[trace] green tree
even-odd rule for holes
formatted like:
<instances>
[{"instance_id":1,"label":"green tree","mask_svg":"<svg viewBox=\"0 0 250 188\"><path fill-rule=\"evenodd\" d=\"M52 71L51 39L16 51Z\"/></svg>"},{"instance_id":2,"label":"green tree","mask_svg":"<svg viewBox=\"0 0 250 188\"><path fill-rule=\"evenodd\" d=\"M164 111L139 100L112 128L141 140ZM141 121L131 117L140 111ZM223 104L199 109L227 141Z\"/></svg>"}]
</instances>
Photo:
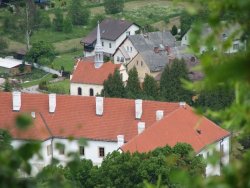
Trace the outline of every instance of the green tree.
<instances>
[{"instance_id":1,"label":"green tree","mask_svg":"<svg viewBox=\"0 0 250 188\"><path fill-rule=\"evenodd\" d=\"M4 85L4 90L5 92L9 92L12 91L12 87L11 83L10 83L8 78L6 78Z\"/></svg>"},{"instance_id":2,"label":"green tree","mask_svg":"<svg viewBox=\"0 0 250 188\"><path fill-rule=\"evenodd\" d=\"M123 11L124 5L124 1L122 0L104 0L104 4L105 12L108 14L115 14Z\"/></svg>"},{"instance_id":3,"label":"green tree","mask_svg":"<svg viewBox=\"0 0 250 188\"><path fill-rule=\"evenodd\" d=\"M182 83L181 80L189 80L187 67L183 59L181 60L175 59L173 63L171 65L167 65L164 70L161 77L160 84L160 92L163 99L167 101L184 101L190 103L191 101L192 96L192 92L184 88Z\"/></svg>"},{"instance_id":4,"label":"green tree","mask_svg":"<svg viewBox=\"0 0 250 188\"><path fill-rule=\"evenodd\" d=\"M7 149L11 149L12 148L11 143L12 138L8 131L1 129L0 130L0 150L3 151Z\"/></svg>"},{"instance_id":5,"label":"green tree","mask_svg":"<svg viewBox=\"0 0 250 188\"><path fill-rule=\"evenodd\" d=\"M171 33L174 37L178 32L178 27L177 29L176 25L173 25L172 30L171 28Z\"/></svg>"},{"instance_id":6,"label":"green tree","mask_svg":"<svg viewBox=\"0 0 250 188\"><path fill-rule=\"evenodd\" d=\"M73 25L87 25L88 21L89 21L90 13L89 9L81 5L82 1L80 0L75 0L73 1L72 1L69 7L69 15L71 19Z\"/></svg>"},{"instance_id":7,"label":"green tree","mask_svg":"<svg viewBox=\"0 0 250 188\"><path fill-rule=\"evenodd\" d=\"M102 96L111 97L115 97L124 98L126 95L126 93L124 85L118 69L116 69L113 74L111 74L109 75L107 80L105 80L103 85L104 87L101 94Z\"/></svg>"},{"instance_id":8,"label":"green tree","mask_svg":"<svg viewBox=\"0 0 250 188\"><path fill-rule=\"evenodd\" d=\"M156 100L159 98L158 87L157 81L151 76L147 74L144 79L143 87L143 91L145 96L147 99Z\"/></svg>"},{"instance_id":9,"label":"green tree","mask_svg":"<svg viewBox=\"0 0 250 188\"><path fill-rule=\"evenodd\" d=\"M0 51L5 50L8 48L8 44L6 40L4 38L0 37Z\"/></svg>"},{"instance_id":10,"label":"green tree","mask_svg":"<svg viewBox=\"0 0 250 188\"><path fill-rule=\"evenodd\" d=\"M141 96L141 91L142 93L139 80L138 73L135 67L133 67L128 73L129 78L128 79L126 87L126 91L128 96L128 98L140 98Z\"/></svg>"},{"instance_id":11,"label":"green tree","mask_svg":"<svg viewBox=\"0 0 250 188\"><path fill-rule=\"evenodd\" d=\"M27 52L26 59L28 59L30 61L37 63L41 63L41 60L45 58L52 62L55 57L55 53L54 48L52 45L48 43L43 41L40 41L33 44L32 47L28 53Z\"/></svg>"},{"instance_id":12,"label":"green tree","mask_svg":"<svg viewBox=\"0 0 250 188\"><path fill-rule=\"evenodd\" d=\"M232 104L232 103L234 99L234 93L232 89L226 88L219 86L219 87L209 90L207 90L201 91L198 97L197 101L195 101L195 105L198 107L202 107L205 110L209 109L217 111L220 110L224 109Z\"/></svg>"},{"instance_id":13,"label":"green tree","mask_svg":"<svg viewBox=\"0 0 250 188\"><path fill-rule=\"evenodd\" d=\"M63 31L63 24L64 20L62 11L59 9L58 8L55 12L55 18L53 20L53 24L54 30L59 32Z\"/></svg>"},{"instance_id":14,"label":"green tree","mask_svg":"<svg viewBox=\"0 0 250 188\"><path fill-rule=\"evenodd\" d=\"M69 33L72 32L73 28L73 27L72 23L70 19L65 19L63 25L63 30L65 33Z\"/></svg>"}]
</instances>

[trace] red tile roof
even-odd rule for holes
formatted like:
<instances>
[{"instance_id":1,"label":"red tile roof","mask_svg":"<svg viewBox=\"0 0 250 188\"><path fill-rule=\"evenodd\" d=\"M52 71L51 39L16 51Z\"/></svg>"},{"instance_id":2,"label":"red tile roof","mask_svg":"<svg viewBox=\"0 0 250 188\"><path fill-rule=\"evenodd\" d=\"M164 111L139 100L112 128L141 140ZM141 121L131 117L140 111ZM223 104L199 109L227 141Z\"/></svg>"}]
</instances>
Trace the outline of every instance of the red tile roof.
<instances>
[{"instance_id":1,"label":"red tile roof","mask_svg":"<svg viewBox=\"0 0 250 188\"><path fill-rule=\"evenodd\" d=\"M221 139L230 135L230 133L215 124L203 116L200 116L194 113L188 105L186 108L179 108L166 116L160 121L155 123L150 127L143 132L132 139L127 143L120 148L124 151L135 152L147 152L153 150L158 147L164 147L166 144L172 147L179 142L186 143L190 144L198 154L202 149L208 145L220 140Z\"/></svg>"},{"instance_id":2,"label":"red tile roof","mask_svg":"<svg viewBox=\"0 0 250 188\"><path fill-rule=\"evenodd\" d=\"M94 63L93 61L82 60L78 62L76 66L77 66L72 76L71 83L77 83L92 84L103 85L104 80L105 80L108 78L109 74L113 74L116 68L118 68L119 69L121 65L119 64L114 64L111 62L104 63L100 68L95 68Z\"/></svg>"},{"instance_id":3,"label":"red tile roof","mask_svg":"<svg viewBox=\"0 0 250 188\"><path fill-rule=\"evenodd\" d=\"M32 128L27 131L26 135L17 134L17 131L11 129L16 129L13 125L13 120L18 113L12 111L12 94L10 93L0 92L0 99L1 103L0 114L0 128L6 128L10 130L14 138L26 139L31 138L33 139L44 140L50 137L49 130L50 130L53 136L67 138L72 136L76 138L85 138L97 140L117 141L117 135L124 135L126 141L130 140L137 135L137 124L139 121L135 119L135 101L128 99L108 98L104 98L104 114L98 117L95 113L95 97L73 96L57 95L56 100L56 108L55 113L49 113L49 108L48 95L44 94L33 94L21 93L21 108L20 112L27 112L29 113L33 111L37 112L37 117ZM168 114L179 108L179 104L177 103L160 102L152 101L143 101L143 112L141 120L146 123L146 128L150 127L155 122L156 116L155 114L157 110L164 110L164 114ZM46 121L42 121L41 117ZM49 128L47 130L45 124Z\"/></svg>"}]
</instances>

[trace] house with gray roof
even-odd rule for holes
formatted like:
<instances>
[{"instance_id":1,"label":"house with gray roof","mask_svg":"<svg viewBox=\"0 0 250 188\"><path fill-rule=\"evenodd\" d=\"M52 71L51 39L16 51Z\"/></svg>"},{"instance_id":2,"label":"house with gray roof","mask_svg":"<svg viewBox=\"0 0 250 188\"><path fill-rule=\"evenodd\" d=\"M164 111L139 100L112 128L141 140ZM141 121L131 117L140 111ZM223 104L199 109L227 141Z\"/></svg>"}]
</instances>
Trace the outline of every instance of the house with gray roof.
<instances>
[{"instance_id":1,"label":"house with gray roof","mask_svg":"<svg viewBox=\"0 0 250 188\"><path fill-rule=\"evenodd\" d=\"M104 51L104 55L111 57L115 52L116 50L120 45L126 38L126 37L130 35L134 35L137 30L139 30L139 26L131 22L124 20L119 20L111 19L110 18L102 21L100 24L101 41ZM97 28L96 28L89 33L86 37L82 39L80 43L83 45L84 49L84 55L85 57L92 56L95 54L94 50L96 43L96 38Z\"/></svg>"},{"instance_id":2,"label":"house with gray roof","mask_svg":"<svg viewBox=\"0 0 250 188\"><path fill-rule=\"evenodd\" d=\"M242 37L242 33L240 29L240 25L238 24L236 24L232 25L225 22L221 22L221 32L215 36L221 44L221 46L219 43L219 46L213 46L213 50L220 49L224 42L228 42L226 41L230 40L231 44L224 52L227 53L235 53L246 48L246 41L242 41L241 39ZM204 24L201 31L200 39L196 39L199 40L201 42L205 39L209 37L213 32L212 28L207 24ZM190 45L190 36L192 33L192 27L182 38L181 45L184 46L189 47ZM207 49L206 45L202 43L200 49L200 53L203 53L208 50Z\"/></svg>"},{"instance_id":3,"label":"house with gray roof","mask_svg":"<svg viewBox=\"0 0 250 188\"><path fill-rule=\"evenodd\" d=\"M164 68L169 62L170 49L176 46L176 40L174 36L168 31L163 32L157 31L159 32L154 32L143 34L131 35L127 37L127 38L116 51L114 55L114 63L119 64L121 63L126 65L129 70L136 67L140 81L143 82L145 75L148 74L156 78L158 74L162 72Z\"/></svg>"}]
</instances>

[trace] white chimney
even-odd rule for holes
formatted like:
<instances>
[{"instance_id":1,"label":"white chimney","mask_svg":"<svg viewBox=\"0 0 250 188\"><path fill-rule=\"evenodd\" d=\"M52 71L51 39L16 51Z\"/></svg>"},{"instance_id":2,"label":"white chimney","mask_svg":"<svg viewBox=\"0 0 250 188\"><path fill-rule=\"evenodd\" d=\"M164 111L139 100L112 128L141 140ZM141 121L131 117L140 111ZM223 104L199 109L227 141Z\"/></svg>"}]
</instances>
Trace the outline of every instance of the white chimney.
<instances>
[{"instance_id":1,"label":"white chimney","mask_svg":"<svg viewBox=\"0 0 250 188\"><path fill-rule=\"evenodd\" d=\"M104 98L102 97L96 97L96 115L103 115L103 108Z\"/></svg>"},{"instance_id":2,"label":"white chimney","mask_svg":"<svg viewBox=\"0 0 250 188\"><path fill-rule=\"evenodd\" d=\"M179 106L182 107L184 107L185 109L186 105L186 102L179 102Z\"/></svg>"},{"instance_id":3,"label":"white chimney","mask_svg":"<svg viewBox=\"0 0 250 188\"><path fill-rule=\"evenodd\" d=\"M141 119L142 113L142 100L140 99L136 99L135 102L135 118L137 119Z\"/></svg>"},{"instance_id":4,"label":"white chimney","mask_svg":"<svg viewBox=\"0 0 250 188\"><path fill-rule=\"evenodd\" d=\"M138 134L141 134L145 129L145 122L138 122Z\"/></svg>"},{"instance_id":5,"label":"white chimney","mask_svg":"<svg viewBox=\"0 0 250 188\"><path fill-rule=\"evenodd\" d=\"M34 120L36 116L36 113L35 112L31 112L31 115Z\"/></svg>"},{"instance_id":6,"label":"white chimney","mask_svg":"<svg viewBox=\"0 0 250 188\"><path fill-rule=\"evenodd\" d=\"M157 110L156 113L156 121L160 121L164 116L164 111L162 110Z\"/></svg>"},{"instance_id":7,"label":"white chimney","mask_svg":"<svg viewBox=\"0 0 250 188\"><path fill-rule=\"evenodd\" d=\"M54 113L56 108L56 94L49 94L49 111L50 113Z\"/></svg>"},{"instance_id":8,"label":"white chimney","mask_svg":"<svg viewBox=\"0 0 250 188\"><path fill-rule=\"evenodd\" d=\"M13 91L15 92L12 92L13 106L13 111L19 111L21 107L21 92L17 91Z\"/></svg>"},{"instance_id":9,"label":"white chimney","mask_svg":"<svg viewBox=\"0 0 250 188\"><path fill-rule=\"evenodd\" d=\"M117 142L118 148L122 146L124 143L124 135L117 135Z\"/></svg>"}]
</instances>

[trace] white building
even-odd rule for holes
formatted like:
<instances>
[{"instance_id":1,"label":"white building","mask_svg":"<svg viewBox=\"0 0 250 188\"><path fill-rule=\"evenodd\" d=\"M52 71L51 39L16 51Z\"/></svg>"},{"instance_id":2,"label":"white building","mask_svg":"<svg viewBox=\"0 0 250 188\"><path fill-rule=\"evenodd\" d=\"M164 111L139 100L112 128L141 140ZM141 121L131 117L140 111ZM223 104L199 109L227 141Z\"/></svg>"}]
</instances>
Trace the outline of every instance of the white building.
<instances>
[{"instance_id":1,"label":"white building","mask_svg":"<svg viewBox=\"0 0 250 188\"><path fill-rule=\"evenodd\" d=\"M100 23L100 27L101 43L104 51L104 55L111 57L114 53L116 50L125 39L128 35L134 35L137 30L138 32L139 28L136 24L123 20L105 19ZM97 31L98 27L97 27L87 36L82 40L81 39L81 43L84 47L84 56L86 57L93 56L95 53L95 47L97 39L96 37L97 35Z\"/></svg>"},{"instance_id":2,"label":"white building","mask_svg":"<svg viewBox=\"0 0 250 188\"><path fill-rule=\"evenodd\" d=\"M103 57L104 55L104 49L101 43L100 32L99 24L98 23L97 32L97 38L94 52L94 56L80 59L76 62L73 73L70 80L70 94L72 95L95 96L99 94L101 94L101 92L103 88L103 82L107 79L109 75L114 73L115 69L118 69L121 75L123 82L126 83L128 76L126 69L123 65L118 65L114 64L111 62L104 63Z\"/></svg>"},{"instance_id":3,"label":"white building","mask_svg":"<svg viewBox=\"0 0 250 188\"><path fill-rule=\"evenodd\" d=\"M221 44L229 39L232 43L230 47L224 52L226 53L235 53L241 50L245 50L246 46L246 41L242 41L241 38L242 34L240 30L238 29L241 28L237 24L233 26L225 26L222 31L217 37L220 42L221 40ZM207 25L209 24L204 24L203 28L202 29L201 36L202 40L206 39L210 35L213 33L212 28ZM182 46L190 46L190 36L192 31L192 27L182 38L181 43ZM207 49L206 45L202 45L201 43L200 52L201 53L203 53L207 51ZM218 46L214 46L213 49L214 50L218 49L219 48ZM229 38L233 37L232 38L232 39Z\"/></svg>"},{"instance_id":4,"label":"white building","mask_svg":"<svg viewBox=\"0 0 250 188\"><path fill-rule=\"evenodd\" d=\"M70 152L78 152L81 158L91 159L95 165L100 165L104 157L109 153L120 148L122 151L139 152L150 151L158 147L167 145L172 146L179 142L189 143L197 154L202 154L205 158L209 151L212 156L213 154L209 146L215 144L217 149L223 154L221 160L223 164L229 163L229 139L230 133L223 129L204 117L196 115L189 106L184 103L174 103L125 99L94 97L72 96L49 94L31 94L16 92L11 93L1 92L0 95L1 106L0 111L0 129L8 129L13 138L12 145L16 148L29 140L37 140L41 141L42 145L40 152L43 159L38 159L36 155L29 161L32 165L32 175L34 175L44 167L50 163L52 158L57 158L63 166L70 159L67 154ZM15 116L20 113L26 113L30 114L34 121L32 126L24 132L23 130L19 130L14 124ZM219 164L215 171L209 165L207 168L207 175L216 174L220 173ZM83 145L78 141L82 138L86 138L87 145ZM56 148L57 143L64 144L60 149Z\"/></svg>"}]
</instances>

